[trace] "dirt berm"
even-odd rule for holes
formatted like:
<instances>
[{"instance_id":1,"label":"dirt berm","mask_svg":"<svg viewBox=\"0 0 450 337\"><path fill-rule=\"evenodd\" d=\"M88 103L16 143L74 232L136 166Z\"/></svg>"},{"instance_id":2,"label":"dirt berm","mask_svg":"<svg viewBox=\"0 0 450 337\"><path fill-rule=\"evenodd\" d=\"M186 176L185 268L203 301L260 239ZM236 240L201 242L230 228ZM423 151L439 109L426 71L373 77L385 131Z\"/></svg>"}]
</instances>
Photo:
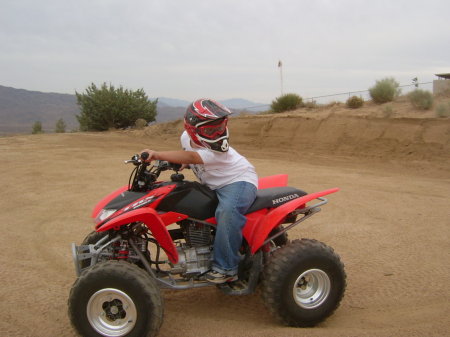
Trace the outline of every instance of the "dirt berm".
<instances>
[{"instance_id":1,"label":"dirt berm","mask_svg":"<svg viewBox=\"0 0 450 337\"><path fill-rule=\"evenodd\" d=\"M293 114L242 116L231 118L229 124L232 146L258 149L262 151L278 151L282 153L290 153L298 157L314 154L330 154L344 156L353 156L386 159L427 160L448 161L450 157L450 119L424 118L374 118L370 116L345 116L336 114L320 115ZM177 140L183 129L183 122L179 121L149 127L144 133L150 136L172 137Z\"/></svg>"}]
</instances>

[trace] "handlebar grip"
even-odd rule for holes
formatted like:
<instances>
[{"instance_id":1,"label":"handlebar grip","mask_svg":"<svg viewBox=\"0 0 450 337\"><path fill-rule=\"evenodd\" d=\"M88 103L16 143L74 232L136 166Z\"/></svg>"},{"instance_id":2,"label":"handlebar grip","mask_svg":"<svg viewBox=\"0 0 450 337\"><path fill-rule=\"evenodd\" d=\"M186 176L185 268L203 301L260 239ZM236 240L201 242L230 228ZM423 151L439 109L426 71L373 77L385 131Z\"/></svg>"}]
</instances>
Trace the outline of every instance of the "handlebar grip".
<instances>
[{"instance_id":1,"label":"handlebar grip","mask_svg":"<svg viewBox=\"0 0 450 337\"><path fill-rule=\"evenodd\" d=\"M172 167L175 171L179 171L180 170L182 165L181 164L171 163Z\"/></svg>"},{"instance_id":2,"label":"handlebar grip","mask_svg":"<svg viewBox=\"0 0 450 337\"><path fill-rule=\"evenodd\" d=\"M149 153L147 152L142 152L140 156L142 160L147 160L149 157Z\"/></svg>"}]
</instances>

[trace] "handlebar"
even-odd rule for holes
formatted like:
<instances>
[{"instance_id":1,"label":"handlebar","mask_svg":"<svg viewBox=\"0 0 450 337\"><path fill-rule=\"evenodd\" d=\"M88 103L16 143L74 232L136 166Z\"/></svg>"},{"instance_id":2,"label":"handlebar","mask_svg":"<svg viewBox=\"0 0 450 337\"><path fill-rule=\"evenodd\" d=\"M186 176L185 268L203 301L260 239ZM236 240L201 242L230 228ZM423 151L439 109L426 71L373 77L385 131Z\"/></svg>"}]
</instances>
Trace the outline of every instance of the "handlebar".
<instances>
[{"instance_id":1,"label":"handlebar","mask_svg":"<svg viewBox=\"0 0 450 337\"><path fill-rule=\"evenodd\" d=\"M140 158L138 154L136 154L129 160L125 160L124 163L127 164L131 163L137 166L138 165L141 163L140 159L138 158Z\"/></svg>"},{"instance_id":2,"label":"handlebar","mask_svg":"<svg viewBox=\"0 0 450 337\"><path fill-rule=\"evenodd\" d=\"M156 160L155 163L154 167L158 168L162 171L169 170L171 169L175 171L179 171L180 170L182 165L180 164L173 163L166 161ZM138 154L137 154L133 156L130 160L125 160L124 163L127 164L131 163L137 166L141 164L144 164L144 161L148 159L149 154L147 152L143 152L140 157Z\"/></svg>"},{"instance_id":3,"label":"handlebar","mask_svg":"<svg viewBox=\"0 0 450 337\"><path fill-rule=\"evenodd\" d=\"M184 175L178 174L178 172L181 168L181 164L177 164L166 161L156 160L152 166L148 169L147 169L151 164L145 161L149 158L149 154L146 151L140 154L142 155L136 154L129 160L124 161L126 164L131 163L136 166L136 167L131 174L129 182L130 190L139 191L145 190L152 187L150 186L155 182L156 182L161 172L168 170L172 170L176 172L174 179L184 179Z\"/></svg>"},{"instance_id":4,"label":"handlebar","mask_svg":"<svg viewBox=\"0 0 450 337\"><path fill-rule=\"evenodd\" d=\"M178 171L180 170L182 165L180 164L173 163L166 161L157 161L156 167L157 166L162 170L160 171L171 170Z\"/></svg>"}]
</instances>

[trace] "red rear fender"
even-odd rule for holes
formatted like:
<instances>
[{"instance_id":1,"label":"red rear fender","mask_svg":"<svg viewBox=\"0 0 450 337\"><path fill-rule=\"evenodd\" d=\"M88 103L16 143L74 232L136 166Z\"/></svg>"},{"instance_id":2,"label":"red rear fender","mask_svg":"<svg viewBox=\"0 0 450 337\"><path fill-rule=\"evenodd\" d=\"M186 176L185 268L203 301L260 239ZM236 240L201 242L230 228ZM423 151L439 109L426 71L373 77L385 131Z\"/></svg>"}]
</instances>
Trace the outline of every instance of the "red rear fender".
<instances>
[{"instance_id":1,"label":"red rear fender","mask_svg":"<svg viewBox=\"0 0 450 337\"><path fill-rule=\"evenodd\" d=\"M303 207L306 203L323 196L339 191L338 187L310 194L309 194L286 203L272 210L263 217L260 218L259 221L247 221L246 225L243 230L243 234L250 246L252 254L258 250L266 239L271 231L281 223L288 214L297 209Z\"/></svg>"},{"instance_id":2,"label":"red rear fender","mask_svg":"<svg viewBox=\"0 0 450 337\"><path fill-rule=\"evenodd\" d=\"M153 208L144 207L129 212L123 213L107 222L96 230L100 232L119 227L123 225L135 222L141 222L145 224L166 253L171 262L176 263L178 262L178 254L171 237L167 230L164 222Z\"/></svg>"},{"instance_id":3,"label":"red rear fender","mask_svg":"<svg viewBox=\"0 0 450 337\"><path fill-rule=\"evenodd\" d=\"M276 187L280 187L287 186L288 179L288 175L286 174L278 174L280 175L275 175L259 178L258 183L258 189L262 189Z\"/></svg>"}]
</instances>

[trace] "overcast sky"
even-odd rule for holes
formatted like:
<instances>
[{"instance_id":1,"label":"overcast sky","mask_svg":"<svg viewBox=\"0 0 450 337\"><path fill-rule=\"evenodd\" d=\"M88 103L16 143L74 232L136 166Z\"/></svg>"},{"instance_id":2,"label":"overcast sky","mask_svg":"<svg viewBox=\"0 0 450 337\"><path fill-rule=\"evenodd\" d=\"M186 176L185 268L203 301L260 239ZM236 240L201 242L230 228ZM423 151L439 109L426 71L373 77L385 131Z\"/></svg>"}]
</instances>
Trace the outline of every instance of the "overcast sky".
<instances>
[{"instance_id":1,"label":"overcast sky","mask_svg":"<svg viewBox=\"0 0 450 337\"><path fill-rule=\"evenodd\" d=\"M297 93L303 98L366 89L374 85L375 81L387 77L393 77L402 85L410 84L415 76L422 82L436 80L435 73L450 72L450 0L418 0L360 0L283 0L186 0L0 0L0 85L37 91L67 93L82 92L92 83L100 84L105 82L131 89L143 88L149 97L168 97L189 100L204 97L217 99L244 98L260 103L269 103L282 93ZM282 88L278 60L282 61L283 88Z\"/></svg>"}]
</instances>

